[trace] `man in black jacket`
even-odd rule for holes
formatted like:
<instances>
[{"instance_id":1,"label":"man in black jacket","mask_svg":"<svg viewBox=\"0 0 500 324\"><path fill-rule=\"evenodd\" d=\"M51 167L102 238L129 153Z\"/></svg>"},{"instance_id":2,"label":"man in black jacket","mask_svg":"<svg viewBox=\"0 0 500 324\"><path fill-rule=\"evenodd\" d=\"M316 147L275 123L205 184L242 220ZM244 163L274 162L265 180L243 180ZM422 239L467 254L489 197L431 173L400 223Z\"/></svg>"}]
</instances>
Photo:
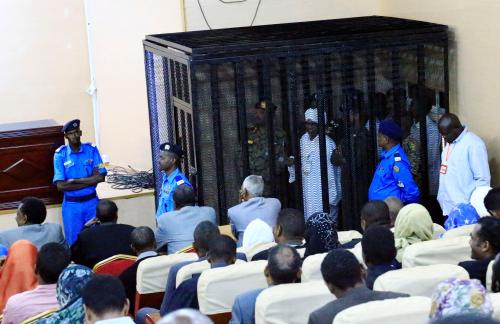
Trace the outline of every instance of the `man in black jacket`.
<instances>
[{"instance_id":1,"label":"man in black jacket","mask_svg":"<svg viewBox=\"0 0 500 324\"><path fill-rule=\"evenodd\" d=\"M95 264L117 254L125 254L132 255L131 242L131 233L135 227L124 224L117 224L118 214L118 209L115 203L110 200L104 199L99 201L96 210L96 216L98 221L97 225L86 229L80 232L76 241L71 247L72 255L72 260L76 263L84 265L92 269Z\"/></svg>"}]
</instances>

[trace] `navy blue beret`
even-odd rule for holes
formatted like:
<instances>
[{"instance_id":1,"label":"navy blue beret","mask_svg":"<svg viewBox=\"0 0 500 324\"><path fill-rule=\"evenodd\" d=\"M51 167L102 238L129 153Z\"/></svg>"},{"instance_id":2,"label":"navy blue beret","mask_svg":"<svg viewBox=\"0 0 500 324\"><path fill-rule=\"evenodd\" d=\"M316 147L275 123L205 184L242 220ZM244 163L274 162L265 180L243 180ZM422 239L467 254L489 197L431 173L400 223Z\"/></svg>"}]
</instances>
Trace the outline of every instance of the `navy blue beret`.
<instances>
[{"instance_id":1,"label":"navy blue beret","mask_svg":"<svg viewBox=\"0 0 500 324\"><path fill-rule=\"evenodd\" d=\"M79 119L75 119L68 122L63 126L62 131L64 133L71 131L80 127L80 121Z\"/></svg>"},{"instance_id":2,"label":"navy blue beret","mask_svg":"<svg viewBox=\"0 0 500 324\"><path fill-rule=\"evenodd\" d=\"M392 120L385 120L380 123L379 128L379 133L383 134L392 139L397 141L401 141L402 137L402 132L401 128L397 123Z\"/></svg>"},{"instance_id":3,"label":"navy blue beret","mask_svg":"<svg viewBox=\"0 0 500 324\"><path fill-rule=\"evenodd\" d=\"M183 151L181 147L179 145L167 142L160 145L160 150L163 151L170 152L175 154L179 157L182 157L183 153Z\"/></svg>"}]
</instances>

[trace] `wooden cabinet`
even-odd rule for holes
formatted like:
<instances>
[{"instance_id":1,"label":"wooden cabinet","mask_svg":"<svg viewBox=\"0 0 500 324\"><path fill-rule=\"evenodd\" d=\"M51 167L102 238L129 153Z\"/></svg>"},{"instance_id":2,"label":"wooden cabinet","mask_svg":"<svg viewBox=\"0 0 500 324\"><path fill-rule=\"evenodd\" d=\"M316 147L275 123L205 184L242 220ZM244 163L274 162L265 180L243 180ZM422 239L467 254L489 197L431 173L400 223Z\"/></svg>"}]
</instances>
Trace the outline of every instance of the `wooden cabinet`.
<instances>
[{"instance_id":1,"label":"wooden cabinet","mask_svg":"<svg viewBox=\"0 0 500 324\"><path fill-rule=\"evenodd\" d=\"M55 151L59 146L64 144L64 137L62 131L62 126L57 124L54 120L40 120L34 121L0 125L0 210L16 208L21 200L28 195L40 198L47 204L61 203L63 196L52 183L53 173L53 156Z\"/></svg>"}]
</instances>

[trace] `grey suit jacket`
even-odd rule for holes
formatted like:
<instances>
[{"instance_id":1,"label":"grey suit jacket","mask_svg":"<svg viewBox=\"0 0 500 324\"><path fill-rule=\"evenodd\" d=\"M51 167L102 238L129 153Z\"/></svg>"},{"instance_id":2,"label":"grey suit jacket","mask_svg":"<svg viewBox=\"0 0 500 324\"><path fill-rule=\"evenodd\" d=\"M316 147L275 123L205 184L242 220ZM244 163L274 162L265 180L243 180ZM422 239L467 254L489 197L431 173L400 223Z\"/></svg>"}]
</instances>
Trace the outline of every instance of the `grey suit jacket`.
<instances>
[{"instance_id":1,"label":"grey suit jacket","mask_svg":"<svg viewBox=\"0 0 500 324\"><path fill-rule=\"evenodd\" d=\"M255 197L230 208L228 211L228 216L233 230L238 238L238 245L240 246L243 239L243 233L250 222L258 218L267 223L272 228L276 223L277 218L281 208L281 204L278 199L274 198Z\"/></svg>"},{"instance_id":2,"label":"grey suit jacket","mask_svg":"<svg viewBox=\"0 0 500 324\"><path fill-rule=\"evenodd\" d=\"M354 288L348 291L343 297L328 303L310 314L308 324L317 324L332 323L336 315L340 312L350 307L372 301L404 297L408 297L410 295L390 292L373 291L365 287L360 287L358 288Z\"/></svg>"},{"instance_id":3,"label":"grey suit jacket","mask_svg":"<svg viewBox=\"0 0 500 324\"><path fill-rule=\"evenodd\" d=\"M158 226L155 233L156 241L158 246L164 245L167 242L168 254L174 253L183 248L187 247L193 243L193 236L194 230L199 223L203 221L209 221L216 224L216 214L214 209L210 207L190 206L186 206L178 210L168 212L161 215L158 219Z\"/></svg>"},{"instance_id":4,"label":"grey suit jacket","mask_svg":"<svg viewBox=\"0 0 500 324\"><path fill-rule=\"evenodd\" d=\"M19 240L29 240L40 249L45 244L51 242L66 244L66 241L63 234L62 227L58 224L50 223L25 225L16 228L0 232L0 244L10 247L15 242Z\"/></svg>"},{"instance_id":5,"label":"grey suit jacket","mask_svg":"<svg viewBox=\"0 0 500 324\"><path fill-rule=\"evenodd\" d=\"M255 308L256 300L259 294L265 289L260 288L258 289L252 290L244 293L237 296L234 302L232 309L232 316L229 324L255 324Z\"/></svg>"}]
</instances>

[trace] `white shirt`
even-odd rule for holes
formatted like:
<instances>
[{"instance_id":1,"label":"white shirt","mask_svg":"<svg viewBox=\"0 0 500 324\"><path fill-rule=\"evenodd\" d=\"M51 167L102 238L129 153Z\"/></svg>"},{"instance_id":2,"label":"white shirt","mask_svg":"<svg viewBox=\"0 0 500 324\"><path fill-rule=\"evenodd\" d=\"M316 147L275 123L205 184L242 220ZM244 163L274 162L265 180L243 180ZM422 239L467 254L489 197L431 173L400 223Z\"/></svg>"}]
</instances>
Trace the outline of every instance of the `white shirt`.
<instances>
[{"instance_id":1,"label":"white shirt","mask_svg":"<svg viewBox=\"0 0 500 324\"><path fill-rule=\"evenodd\" d=\"M304 215L306 219L313 214L317 212L323 212L322 197L321 167L320 165L319 134L312 140L310 140L309 134L305 133L300 140L301 161L302 175L303 198L304 206ZM330 137L326 136L326 153L328 177L328 183L329 201L330 205L337 205L341 198L340 172L340 168L333 166L330 160L332 153L336 149L336 144Z\"/></svg>"},{"instance_id":2,"label":"white shirt","mask_svg":"<svg viewBox=\"0 0 500 324\"><path fill-rule=\"evenodd\" d=\"M472 192L478 187L483 186L489 186L491 177L489 167L486 147L483 141L476 135L469 131L465 128L463 131L452 144L447 143L442 152L441 157L442 165L446 166L446 174L440 172L439 183L439 189L437 198L443 211L443 215L449 215L453 208L462 203L469 203Z\"/></svg>"},{"instance_id":3,"label":"white shirt","mask_svg":"<svg viewBox=\"0 0 500 324\"><path fill-rule=\"evenodd\" d=\"M128 316L123 316L125 317L120 317L106 320L96 321L95 324L131 324L136 323Z\"/></svg>"}]
</instances>

